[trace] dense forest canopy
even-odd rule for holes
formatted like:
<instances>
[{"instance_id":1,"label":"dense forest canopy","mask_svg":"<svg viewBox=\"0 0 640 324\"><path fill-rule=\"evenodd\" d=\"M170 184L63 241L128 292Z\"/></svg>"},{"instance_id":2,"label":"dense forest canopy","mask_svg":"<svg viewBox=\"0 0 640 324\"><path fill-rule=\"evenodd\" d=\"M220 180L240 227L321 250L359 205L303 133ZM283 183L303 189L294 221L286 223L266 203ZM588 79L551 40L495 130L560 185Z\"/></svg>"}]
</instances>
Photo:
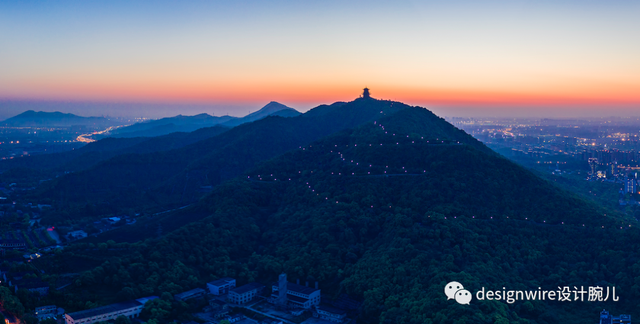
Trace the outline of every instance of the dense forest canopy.
<instances>
[{"instance_id":1,"label":"dense forest canopy","mask_svg":"<svg viewBox=\"0 0 640 324\"><path fill-rule=\"evenodd\" d=\"M362 323L582 323L593 320L603 307L617 313L634 313L635 301L640 300L640 257L640 236L636 221L606 210L557 187L495 153L481 143L425 109L371 99L359 99L353 102L324 106L295 118L273 117L234 128L215 137L178 149L189 156L205 156L187 164L173 153L158 152L146 155L123 155L60 181L51 192L57 200L74 201L107 195L99 192L88 193L83 181L116 178L118 169L137 179L130 191L135 197L158 181L154 162L176 174L205 168L210 173L238 165L227 177L219 176L212 191L189 207L155 218L169 233L158 238L144 233L150 223L130 225L140 231L127 233L145 241L127 240L73 244L62 252L37 260L36 264L51 273L83 271L68 293L58 296L71 311L104 303L151 295L168 296L202 285L207 281L227 276L236 278L239 284L255 281L270 283L283 271L293 280L317 280L327 299L344 293L363 301L357 320ZM447 301L442 288L448 281L461 281L467 289L556 289L561 286L617 286L620 301L563 303L548 301L531 301L509 304L499 301L472 301L470 306ZM107 182L100 189L122 194ZM164 324L172 318L168 315L154 320ZM166 308L165 312L180 317L182 312ZM278 143L284 147L276 152L269 143ZM176 181L168 175L162 183Z\"/></svg>"}]
</instances>

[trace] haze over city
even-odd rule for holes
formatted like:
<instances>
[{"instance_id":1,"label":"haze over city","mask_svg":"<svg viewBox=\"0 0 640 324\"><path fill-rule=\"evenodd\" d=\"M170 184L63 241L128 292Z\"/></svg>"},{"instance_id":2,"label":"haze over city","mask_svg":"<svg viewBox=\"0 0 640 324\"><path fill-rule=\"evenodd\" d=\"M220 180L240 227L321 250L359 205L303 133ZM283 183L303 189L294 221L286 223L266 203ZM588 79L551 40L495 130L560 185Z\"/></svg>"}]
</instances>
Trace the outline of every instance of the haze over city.
<instances>
[{"instance_id":1,"label":"haze over city","mask_svg":"<svg viewBox=\"0 0 640 324\"><path fill-rule=\"evenodd\" d=\"M439 115L456 116L573 117L638 115L640 104L640 42L634 41L640 28L640 3L632 1L452 1L446 3L409 1L389 3L374 1L303 3L289 1L263 2L195 1L189 3L112 1L108 2L52 2L26 1L0 3L0 110L4 119L28 109L69 112L85 116L97 115L158 117L202 113L242 116L274 100L304 112L320 104L353 99L365 85L372 89L372 96L427 107Z\"/></svg>"}]
</instances>

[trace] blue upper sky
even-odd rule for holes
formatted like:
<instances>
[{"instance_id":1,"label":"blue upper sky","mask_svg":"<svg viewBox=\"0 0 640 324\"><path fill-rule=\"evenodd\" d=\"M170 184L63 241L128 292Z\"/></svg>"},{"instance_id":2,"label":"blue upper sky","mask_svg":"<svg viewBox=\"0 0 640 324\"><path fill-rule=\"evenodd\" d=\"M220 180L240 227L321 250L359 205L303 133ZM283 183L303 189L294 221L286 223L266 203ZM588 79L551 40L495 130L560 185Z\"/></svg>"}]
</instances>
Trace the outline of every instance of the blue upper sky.
<instances>
[{"instance_id":1,"label":"blue upper sky","mask_svg":"<svg viewBox=\"0 0 640 324\"><path fill-rule=\"evenodd\" d=\"M0 6L0 100L38 100L112 102L153 102L210 106L213 113L233 113L234 109L247 110L274 100L305 110L317 104L354 98L365 85L373 89L374 96L426 106L445 114L481 114L528 115L533 107L566 107L565 114L593 113L604 112L593 107L616 107L620 114L631 114L640 102L640 18L640 1L238 1L1 1Z\"/></svg>"}]
</instances>

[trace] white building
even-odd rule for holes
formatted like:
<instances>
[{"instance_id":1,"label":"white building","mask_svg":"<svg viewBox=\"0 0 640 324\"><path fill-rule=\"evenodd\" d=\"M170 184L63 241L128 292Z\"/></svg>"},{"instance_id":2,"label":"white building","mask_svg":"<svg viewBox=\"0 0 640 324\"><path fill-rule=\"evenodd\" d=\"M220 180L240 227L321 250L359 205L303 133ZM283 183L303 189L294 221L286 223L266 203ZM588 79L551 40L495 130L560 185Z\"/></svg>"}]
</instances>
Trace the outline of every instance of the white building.
<instances>
[{"instance_id":1,"label":"white building","mask_svg":"<svg viewBox=\"0 0 640 324\"><path fill-rule=\"evenodd\" d=\"M123 302L109 305L86 310L67 314L65 314L65 320L66 324L89 324L113 320L120 316L124 316L131 319L139 317L144 305L140 300L132 300L131 301Z\"/></svg>"},{"instance_id":2,"label":"white building","mask_svg":"<svg viewBox=\"0 0 640 324\"><path fill-rule=\"evenodd\" d=\"M298 308L309 309L313 306L316 306L320 304L321 296L321 290L319 289L288 282L286 283L287 293L286 297L288 308ZM277 304L279 294L279 283L277 282L272 285L272 294L268 301L271 303Z\"/></svg>"},{"instance_id":3,"label":"white building","mask_svg":"<svg viewBox=\"0 0 640 324\"><path fill-rule=\"evenodd\" d=\"M638 191L638 184L636 179L626 179L625 182L625 193L637 193Z\"/></svg>"},{"instance_id":4,"label":"white building","mask_svg":"<svg viewBox=\"0 0 640 324\"><path fill-rule=\"evenodd\" d=\"M229 291L228 300L236 304L244 304L252 300L261 293L265 286L261 284L253 282L255 283L250 283L240 287L233 289Z\"/></svg>"},{"instance_id":5,"label":"white building","mask_svg":"<svg viewBox=\"0 0 640 324\"><path fill-rule=\"evenodd\" d=\"M232 289L236 287L236 280L232 278L226 277L207 283L207 286L211 294L218 295L222 295L227 293Z\"/></svg>"},{"instance_id":6,"label":"white building","mask_svg":"<svg viewBox=\"0 0 640 324\"><path fill-rule=\"evenodd\" d=\"M314 313L313 312L314 317L315 317L336 323L343 323L347 315L346 311L341 310L331 307L322 305L324 306L317 306Z\"/></svg>"},{"instance_id":7,"label":"white building","mask_svg":"<svg viewBox=\"0 0 640 324\"><path fill-rule=\"evenodd\" d=\"M174 298L177 301L185 301L190 299L197 298L205 296L206 292L204 289L200 288L197 288L181 293L175 295Z\"/></svg>"},{"instance_id":8,"label":"white building","mask_svg":"<svg viewBox=\"0 0 640 324\"><path fill-rule=\"evenodd\" d=\"M57 309L58 309L56 305L46 305L48 306L44 306L36 307L34 313L36 317L40 320L51 317L57 315Z\"/></svg>"}]
</instances>

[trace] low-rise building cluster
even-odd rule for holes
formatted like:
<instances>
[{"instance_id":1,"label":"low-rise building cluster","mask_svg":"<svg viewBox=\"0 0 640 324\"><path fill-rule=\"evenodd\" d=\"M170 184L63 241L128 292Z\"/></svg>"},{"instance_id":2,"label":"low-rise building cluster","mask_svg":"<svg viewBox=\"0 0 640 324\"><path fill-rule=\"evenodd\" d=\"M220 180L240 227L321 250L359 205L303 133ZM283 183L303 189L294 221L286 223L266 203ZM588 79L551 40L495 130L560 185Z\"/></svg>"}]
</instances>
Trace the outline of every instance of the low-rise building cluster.
<instances>
[{"instance_id":1,"label":"low-rise building cluster","mask_svg":"<svg viewBox=\"0 0 640 324\"><path fill-rule=\"evenodd\" d=\"M65 318L66 324L94 324L92 323L114 320L119 316L123 316L132 319L139 317L146 301L157 298L159 297L154 296L113 304L86 310L65 314Z\"/></svg>"},{"instance_id":2,"label":"low-rise building cluster","mask_svg":"<svg viewBox=\"0 0 640 324\"><path fill-rule=\"evenodd\" d=\"M342 323L347 321L347 311L334 305L321 305L321 293L317 281L313 287L308 282L304 285L300 284L299 280L295 283L287 281L287 277L284 273L279 276L278 281L272 284L270 292L265 292L265 285L256 282L252 282L236 287L236 279L227 277L218 279L205 284L207 289L198 287L172 296L178 302L183 302L195 299L207 299L207 305L204 310L207 323L216 323L221 320L226 320L232 323L243 320L244 316L232 309L243 308L266 316L265 323L283 323L280 319L266 313L270 310L291 316L300 316L304 313L310 316L333 323ZM65 324L93 324L99 322L112 321L121 316L134 319L139 317L146 302L158 298L157 295L75 312L64 314ZM35 314L39 318L48 318L59 312L54 304L37 308ZM259 310L251 307L260 304Z\"/></svg>"}]
</instances>

